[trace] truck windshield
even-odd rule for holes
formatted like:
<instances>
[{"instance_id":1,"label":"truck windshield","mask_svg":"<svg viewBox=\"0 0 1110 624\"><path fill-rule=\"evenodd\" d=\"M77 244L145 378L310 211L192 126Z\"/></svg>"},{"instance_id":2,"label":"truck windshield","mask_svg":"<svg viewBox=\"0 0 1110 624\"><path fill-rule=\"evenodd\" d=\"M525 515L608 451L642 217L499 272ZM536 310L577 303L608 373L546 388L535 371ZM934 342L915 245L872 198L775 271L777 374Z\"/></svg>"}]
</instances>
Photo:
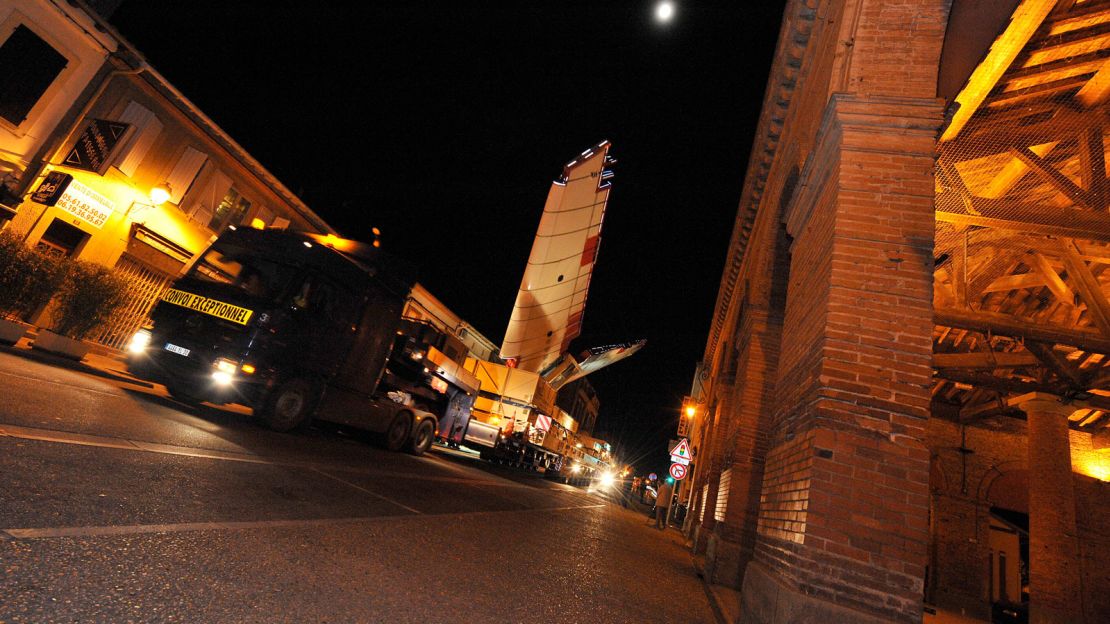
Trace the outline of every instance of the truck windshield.
<instances>
[{"instance_id":1,"label":"truck windshield","mask_svg":"<svg viewBox=\"0 0 1110 624\"><path fill-rule=\"evenodd\" d=\"M211 248L198 261L190 273L191 277L206 282L227 284L239 289L252 296L269 300L277 300L290 278L295 272L294 268L264 259L252 254L247 250L233 245L216 245Z\"/></svg>"}]
</instances>

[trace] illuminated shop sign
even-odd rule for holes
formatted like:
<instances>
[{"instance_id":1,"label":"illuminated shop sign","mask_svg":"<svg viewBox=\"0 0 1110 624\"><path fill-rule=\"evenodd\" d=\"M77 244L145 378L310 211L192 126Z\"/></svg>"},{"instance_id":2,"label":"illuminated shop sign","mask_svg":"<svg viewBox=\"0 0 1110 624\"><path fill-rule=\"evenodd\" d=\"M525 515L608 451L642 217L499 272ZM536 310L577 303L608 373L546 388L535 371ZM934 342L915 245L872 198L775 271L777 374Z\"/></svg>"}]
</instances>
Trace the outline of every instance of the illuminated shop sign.
<instances>
[{"instance_id":1,"label":"illuminated shop sign","mask_svg":"<svg viewBox=\"0 0 1110 624\"><path fill-rule=\"evenodd\" d=\"M162 297L163 301L242 325L246 325L253 314L252 310L230 304L198 295L170 288Z\"/></svg>"},{"instance_id":2,"label":"illuminated shop sign","mask_svg":"<svg viewBox=\"0 0 1110 624\"><path fill-rule=\"evenodd\" d=\"M77 181L72 180L55 205L95 227L100 228L104 225L114 209L114 204L103 196Z\"/></svg>"},{"instance_id":3,"label":"illuminated shop sign","mask_svg":"<svg viewBox=\"0 0 1110 624\"><path fill-rule=\"evenodd\" d=\"M101 228L115 209L114 203L85 185L73 179L71 175L53 170L45 177L31 197L32 201L48 206L55 206L73 215L97 228Z\"/></svg>"}]
</instances>

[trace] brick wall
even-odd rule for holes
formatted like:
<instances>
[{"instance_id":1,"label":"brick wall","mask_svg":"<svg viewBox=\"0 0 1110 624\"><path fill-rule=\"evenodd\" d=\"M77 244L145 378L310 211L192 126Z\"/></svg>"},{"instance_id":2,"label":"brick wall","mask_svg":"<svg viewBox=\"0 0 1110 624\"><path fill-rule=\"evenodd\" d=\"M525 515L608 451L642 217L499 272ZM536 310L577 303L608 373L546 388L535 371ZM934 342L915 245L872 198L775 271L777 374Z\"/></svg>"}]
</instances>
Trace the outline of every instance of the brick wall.
<instances>
[{"instance_id":1,"label":"brick wall","mask_svg":"<svg viewBox=\"0 0 1110 624\"><path fill-rule=\"evenodd\" d=\"M1028 514L1027 468L1027 440L1025 422L1011 418L995 417L964 428L944 418L934 417L928 423L927 439L936 467L930 486L934 512L931 539L935 545L930 561L930 595L936 605L985 617L989 610L986 575L989 555L986 524L992 505ZM1093 448L1090 435L1072 430L1070 436L1080 557L1083 609L1088 622L1100 621L1110 609L1110 511L1104 507L1110 493L1110 484L1082 473L1109 459ZM933 412L944 413L943 406L937 406ZM959 452L961 446L972 452Z\"/></svg>"}]
</instances>

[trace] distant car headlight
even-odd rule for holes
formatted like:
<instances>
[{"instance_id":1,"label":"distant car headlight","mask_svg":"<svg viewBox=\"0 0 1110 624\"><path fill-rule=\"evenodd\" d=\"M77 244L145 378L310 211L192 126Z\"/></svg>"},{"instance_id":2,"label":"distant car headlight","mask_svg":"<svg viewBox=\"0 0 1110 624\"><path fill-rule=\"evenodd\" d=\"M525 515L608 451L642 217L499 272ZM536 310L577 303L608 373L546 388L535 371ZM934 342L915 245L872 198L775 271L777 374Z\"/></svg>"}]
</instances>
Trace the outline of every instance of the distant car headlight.
<instances>
[{"instance_id":1,"label":"distant car headlight","mask_svg":"<svg viewBox=\"0 0 1110 624\"><path fill-rule=\"evenodd\" d=\"M145 329L141 329L133 335L128 345L128 351L135 354L139 354L144 352L151 342L152 336L151 332Z\"/></svg>"}]
</instances>

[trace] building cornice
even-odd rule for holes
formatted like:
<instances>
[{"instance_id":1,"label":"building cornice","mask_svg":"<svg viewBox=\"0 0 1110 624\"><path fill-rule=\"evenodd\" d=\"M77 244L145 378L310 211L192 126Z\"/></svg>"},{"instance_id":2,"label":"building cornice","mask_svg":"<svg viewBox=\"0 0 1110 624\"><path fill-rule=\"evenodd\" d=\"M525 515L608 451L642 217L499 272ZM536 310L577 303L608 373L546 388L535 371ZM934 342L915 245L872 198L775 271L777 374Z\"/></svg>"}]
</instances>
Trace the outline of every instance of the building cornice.
<instances>
[{"instance_id":1,"label":"building cornice","mask_svg":"<svg viewBox=\"0 0 1110 624\"><path fill-rule=\"evenodd\" d=\"M729 313L736 303L737 288L745 255L770 170L776 157L785 122L800 73L804 55L817 15L817 0L792 0L787 6L764 96L762 111L749 159L744 183L716 302L704 356L707 365L712 365L722 335L727 328Z\"/></svg>"}]
</instances>

